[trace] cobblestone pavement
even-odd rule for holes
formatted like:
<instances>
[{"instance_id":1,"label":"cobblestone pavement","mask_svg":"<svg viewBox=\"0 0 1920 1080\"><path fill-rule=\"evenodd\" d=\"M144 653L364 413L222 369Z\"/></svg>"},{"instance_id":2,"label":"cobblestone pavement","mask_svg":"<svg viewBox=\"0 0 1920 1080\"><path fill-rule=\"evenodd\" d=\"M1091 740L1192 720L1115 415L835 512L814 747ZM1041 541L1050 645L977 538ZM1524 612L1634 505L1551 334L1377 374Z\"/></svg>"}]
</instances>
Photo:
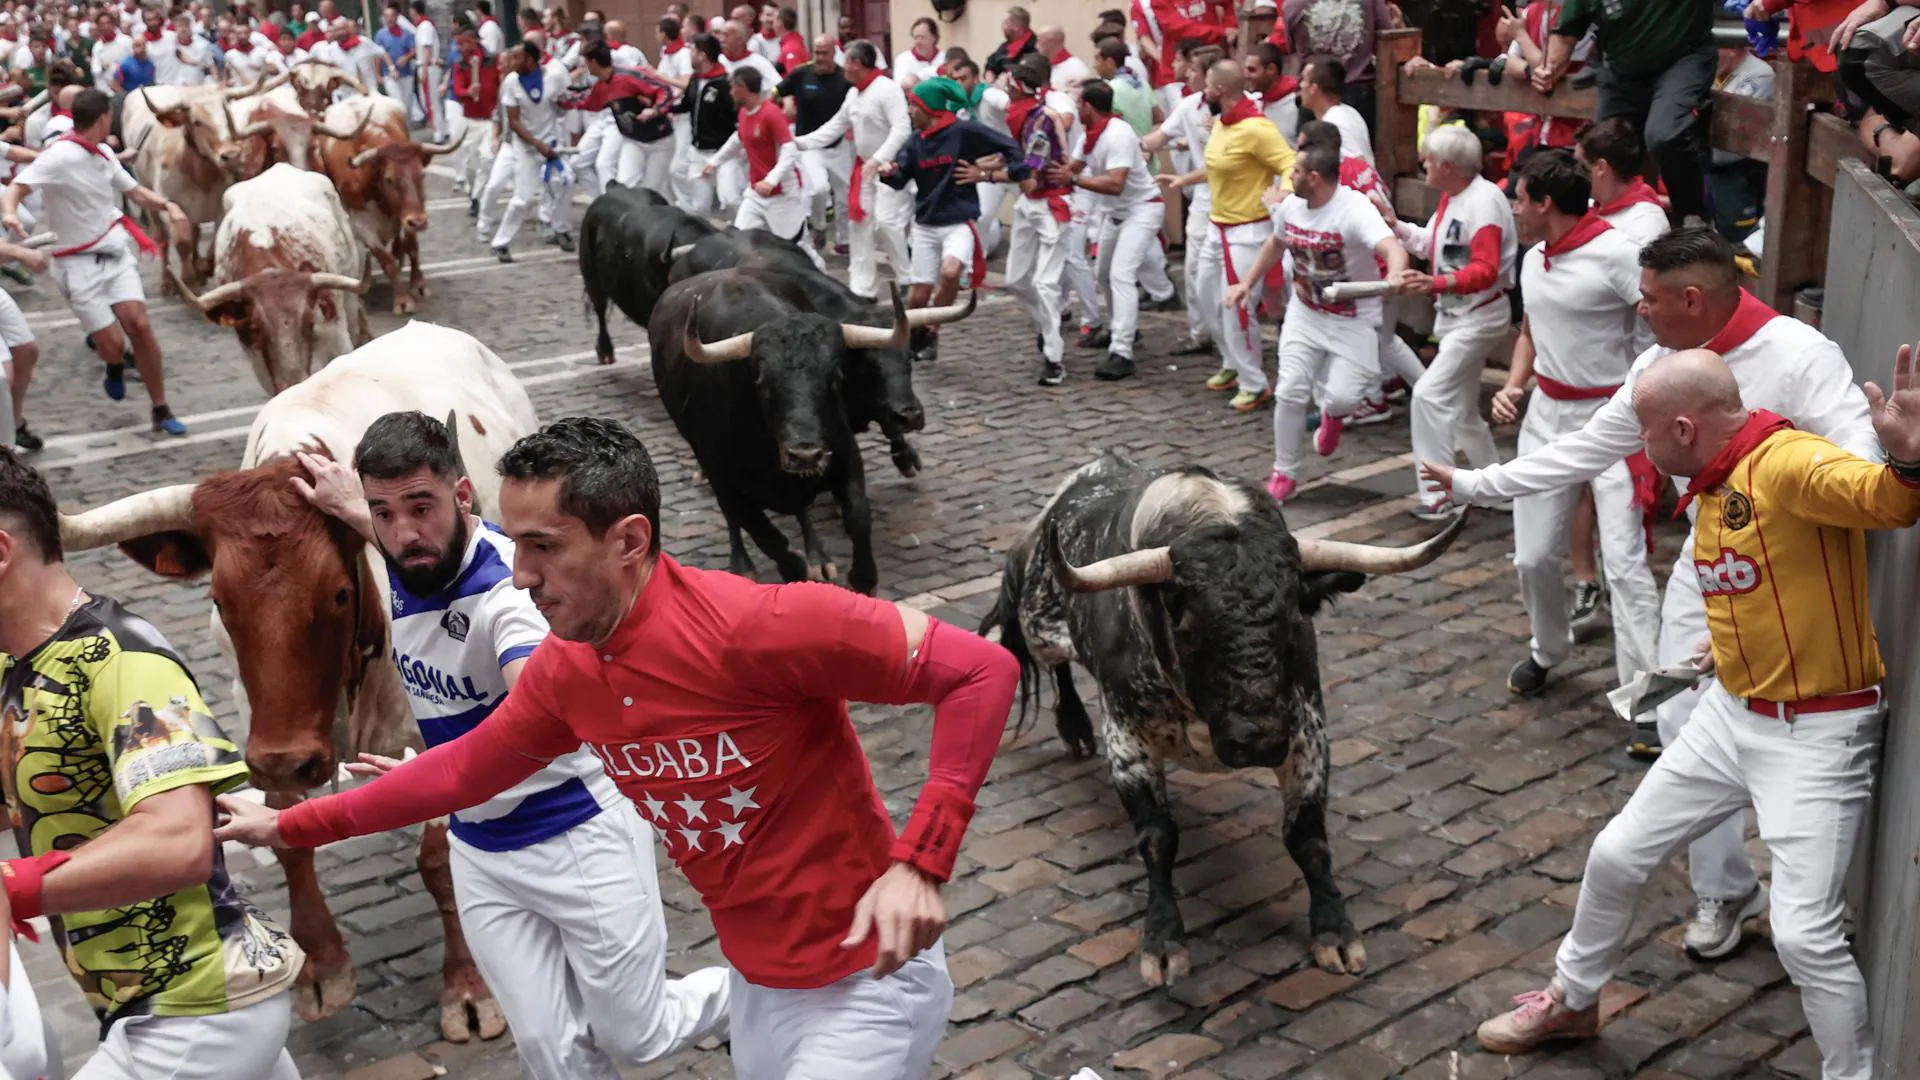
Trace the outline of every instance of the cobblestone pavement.
<instances>
[{"instance_id":1,"label":"cobblestone pavement","mask_svg":"<svg viewBox=\"0 0 1920 1080\"><path fill-rule=\"evenodd\" d=\"M1458 1050L1461 1078L1816 1076L1817 1063L1796 996L1764 943L1716 966L1689 963L1676 944L1687 888L1676 866L1656 875L1633 931L1604 1039L1589 1047L1507 1060L1473 1049L1474 1023L1547 978L1592 835L1623 803L1644 771L1621 753L1623 729L1598 704L1612 668L1605 637L1582 644L1541 701L1511 698L1503 677L1524 646L1527 626L1508 566L1508 519L1485 514L1441 561L1421 572L1373 581L1318 622L1335 746L1330 830L1338 877L1372 963L1361 978L1324 975L1306 963L1306 891L1280 840L1281 801L1270 774L1171 776L1181 840L1177 881L1193 943L1193 975L1168 991L1147 990L1130 960L1145 899L1131 831L1098 761L1069 762L1044 717L1001 750L947 899L953 919L946 941L958 994L937 1077L1065 1077L1084 1065L1114 1075L1441 1080ZM971 627L991 601L1002 550L1068 470L1109 446L1153 462L1200 461L1227 472L1264 478L1270 440L1267 414L1236 416L1200 387L1210 363L1162 359L1184 324L1179 315L1148 315L1141 376L1117 387L1091 381L1092 353L1073 353L1066 387L1037 389L1031 331L1003 296L945 335L941 360L918 373L930 425L918 441L927 469L913 480L895 475L879 442L867 443L882 592ZM519 263L501 268L472 240L461 201L439 180L423 249L436 292L419 315L477 334L524 378L542 415L611 413L640 431L662 467L666 544L695 566L726 565L723 523L653 392L638 327L618 325L619 364L597 368L572 261L523 234ZM156 306L175 408L194 428L187 440L149 437L139 386L124 404L109 403L57 293L45 282L17 292L47 351L28 415L51 444L41 460L62 502L77 508L234 465L260 395L232 338L168 299ZM359 997L343 1015L294 1028L291 1043L306 1077L473 1078L517 1076L509 1041L453 1048L437 1042L438 924L411 868L412 836L378 836L332 847L318 858L359 969ZM1353 432L1287 511L1293 525L1354 539L1409 542L1424 529L1400 512L1411 489L1405 420ZM204 588L170 585L109 550L75 557L80 580L155 620L188 655L217 711L228 698L227 677L207 630ZM888 807L902 819L923 778L929 711L860 709L855 713ZM708 921L687 882L669 868L663 879L676 972L721 961ZM94 1042L94 1022L46 946L30 947L33 970L73 1065ZM286 891L272 862L243 851L232 858L243 888L284 915ZM629 1073L637 1077L731 1077L723 1049L709 1048ZM823 529L841 567L848 564L843 532ZM1679 537L1662 533L1663 566Z\"/></svg>"}]
</instances>

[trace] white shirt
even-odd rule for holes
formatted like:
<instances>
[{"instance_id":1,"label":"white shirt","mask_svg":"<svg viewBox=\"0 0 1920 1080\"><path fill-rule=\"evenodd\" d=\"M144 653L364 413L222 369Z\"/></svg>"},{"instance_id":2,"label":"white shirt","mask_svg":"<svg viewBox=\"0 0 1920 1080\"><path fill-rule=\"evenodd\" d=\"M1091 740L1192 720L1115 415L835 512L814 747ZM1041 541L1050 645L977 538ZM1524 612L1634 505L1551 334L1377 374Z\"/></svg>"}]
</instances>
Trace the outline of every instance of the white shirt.
<instances>
[{"instance_id":1,"label":"white shirt","mask_svg":"<svg viewBox=\"0 0 1920 1080\"><path fill-rule=\"evenodd\" d=\"M1065 60L1053 66L1049 83L1054 89L1071 94L1077 101L1081 85L1093 75L1090 68L1078 58L1070 55Z\"/></svg>"},{"instance_id":2,"label":"white shirt","mask_svg":"<svg viewBox=\"0 0 1920 1080\"><path fill-rule=\"evenodd\" d=\"M1328 109L1320 119L1337 127L1341 135L1341 149L1344 156L1362 156L1370 165L1375 163L1369 132L1364 119L1353 107L1343 102Z\"/></svg>"},{"instance_id":3,"label":"white shirt","mask_svg":"<svg viewBox=\"0 0 1920 1080\"><path fill-rule=\"evenodd\" d=\"M909 88L915 83L938 76L942 57L937 49L933 60L922 60L909 49L897 55L894 60L892 71L893 77L905 88Z\"/></svg>"},{"instance_id":4,"label":"white shirt","mask_svg":"<svg viewBox=\"0 0 1920 1080\"><path fill-rule=\"evenodd\" d=\"M973 118L984 126L1001 134L1011 136L1007 115L1011 104L1011 98L1004 90L993 86L985 86L979 104L973 111Z\"/></svg>"},{"instance_id":5,"label":"white shirt","mask_svg":"<svg viewBox=\"0 0 1920 1080\"><path fill-rule=\"evenodd\" d=\"M1812 327L1793 318L1776 314L1744 340L1723 330L1713 344L1734 376L1746 407L1772 410L1794 422L1797 427L1821 436L1870 462L1883 459L1864 396L1840 347ZM1636 359L1622 386L1581 429L1511 461L1484 469L1456 471L1453 491L1462 501L1490 501L1546 492L1586 482L1643 448L1639 420L1632 401L1636 380L1656 360L1675 351L1656 345ZM1676 486L1683 489L1686 478L1674 477ZM1691 544L1680 549L1690 560Z\"/></svg>"},{"instance_id":6,"label":"white shirt","mask_svg":"<svg viewBox=\"0 0 1920 1080\"><path fill-rule=\"evenodd\" d=\"M1639 351L1634 347L1640 291L1639 244L1611 226L1576 247L1548 256L1546 243L1535 244L1523 255L1521 271L1522 295L1536 353L1535 370L1540 375L1573 387L1594 388L1620 386Z\"/></svg>"},{"instance_id":7,"label":"white shirt","mask_svg":"<svg viewBox=\"0 0 1920 1080\"><path fill-rule=\"evenodd\" d=\"M1653 203L1635 202L1613 213L1602 216L1613 228L1622 232L1634 241L1637 245L1642 246L1667 233L1670 228L1670 221L1665 208Z\"/></svg>"},{"instance_id":8,"label":"white shirt","mask_svg":"<svg viewBox=\"0 0 1920 1080\"><path fill-rule=\"evenodd\" d=\"M1296 142L1299 123L1298 92L1290 92L1269 101L1255 91L1247 91L1247 95L1259 104L1263 114L1281 133L1291 146Z\"/></svg>"},{"instance_id":9,"label":"white shirt","mask_svg":"<svg viewBox=\"0 0 1920 1080\"><path fill-rule=\"evenodd\" d=\"M689 80L692 73L692 50L690 46L685 46L672 53L662 52L658 69L661 73L677 80ZM685 118L683 114L675 114L675 122L684 122ZM637 48L629 45L622 48L634 48L635 53L640 52Z\"/></svg>"},{"instance_id":10,"label":"white shirt","mask_svg":"<svg viewBox=\"0 0 1920 1080\"><path fill-rule=\"evenodd\" d=\"M761 57L777 68L780 52L781 33L776 32L774 37L768 38L756 30L748 39L749 52Z\"/></svg>"},{"instance_id":11,"label":"white shirt","mask_svg":"<svg viewBox=\"0 0 1920 1080\"><path fill-rule=\"evenodd\" d=\"M13 179L42 194L43 217L56 238L55 250L81 246L99 240L121 223L122 215L120 197L136 186L136 179L116 160L106 154L91 152L74 142L55 142L42 151L36 160L21 167ZM115 240L104 240L101 250L109 250Z\"/></svg>"},{"instance_id":12,"label":"white shirt","mask_svg":"<svg viewBox=\"0 0 1920 1080\"><path fill-rule=\"evenodd\" d=\"M1138 137L1124 119L1115 114L1103 127L1091 150L1083 153L1084 139L1074 144L1075 157L1085 162L1084 177L1102 177L1116 169L1127 169L1127 177L1119 195L1094 195L1097 205L1110 211L1124 212L1159 197L1157 187L1147 166Z\"/></svg>"},{"instance_id":13,"label":"white shirt","mask_svg":"<svg viewBox=\"0 0 1920 1080\"><path fill-rule=\"evenodd\" d=\"M430 20L423 18L412 24L416 42L417 62L422 65L429 65L436 62L444 64L446 58L440 53L436 29Z\"/></svg>"},{"instance_id":14,"label":"white shirt","mask_svg":"<svg viewBox=\"0 0 1920 1080\"><path fill-rule=\"evenodd\" d=\"M616 67L630 69L637 69L647 66L646 55L637 47L628 43L611 48L610 52ZM687 74L691 74L690 53L684 49L680 55L690 58L681 62L687 65ZM663 73L676 74L672 72L666 72L663 65Z\"/></svg>"},{"instance_id":15,"label":"white shirt","mask_svg":"<svg viewBox=\"0 0 1920 1080\"><path fill-rule=\"evenodd\" d=\"M543 142L551 142L556 133L559 115L558 97L566 90L568 76L564 68L557 60L542 68L543 88L538 102L529 94L518 75L507 73L501 79L500 104L503 110L509 107L518 107L521 122L533 136ZM516 143L520 143L519 137L508 129L510 136Z\"/></svg>"},{"instance_id":16,"label":"white shirt","mask_svg":"<svg viewBox=\"0 0 1920 1080\"><path fill-rule=\"evenodd\" d=\"M504 32L496 20L488 19L481 23L477 30L477 35L484 51L489 57L497 57L506 46Z\"/></svg>"},{"instance_id":17,"label":"white shirt","mask_svg":"<svg viewBox=\"0 0 1920 1080\"><path fill-rule=\"evenodd\" d=\"M89 63L90 69L96 86L104 88L109 85L109 73L116 71L121 62L132 54L132 38L124 33L117 33L112 41L103 43L96 41Z\"/></svg>"},{"instance_id":18,"label":"white shirt","mask_svg":"<svg viewBox=\"0 0 1920 1080\"><path fill-rule=\"evenodd\" d=\"M1212 130L1214 119L1202 93L1196 92L1183 97L1166 117L1159 130L1169 139L1185 143L1185 150L1195 162L1203 162L1207 143ZM1211 205L1211 188L1204 182L1183 189L1189 202L1204 210Z\"/></svg>"},{"instance_id":19,"label":"white shirt","mask_svg":"<svg viewBox=\"0 0 1920 1080\"><path fill-rule=\"evenodd\" d=\"M876 75L864 90L853 88L834 117L812 132L796 139L800 150L825 150L851 130L857 158L876 163L894 161L912 131L904 91L887 75ZM866 176L876 176L871 172L863 172L863 183Z\"/></svg>"},{"instance_id":20,"label":"white shirt","mask_svg":"<svg viewBox=\"0 0 1920 1080\"><path fill-rule=\"evenodd\" d=\"M362 35L357 45L348 50L338 42L329 40L316 44L312 51L314 57L348 72L357 78L371 91L379 87L380 59L385 56L384 50L370 38ZM342 100L344 96L351 96L352 91L344 89L335 100Z\"/></svg>"},{"instance_id":21,"label":"white shirt","mask_svg":"<svg viewBox=\"0 0 1920 1080\"><path fill-rule=\"evenodd\" d=\"M173 47L172 79L160 78L161 83L171 85L196 86L211 81L211 44L194 34L185 42L176 41Z\"/></svg>"},{"instance_id":22,"label":"white shirt","mask_svg":"<svg viewBox=\"0 0 1920 1080\"><path fill-rule=\"evenodd\" d=\"M730 74L742 66L749 67L759 71L763 80L762 94L771 94L783 79L775 65L751 49L745 55L736 60L722 56L719 61L722 67Z\"/></svg>"},{"instance_id":23,"label":"white shirt","mask_svg":"<svg viewBox=\"0 0 1920 1080\"><path fill-rule=\"evenodd\" d=\"M264 48L257 42L251 42L250 52L231 49L225 50L224 59L229 81L241 84L251 84L257 81L264 70L273 70L270 58L279 56L277 48L272 46Z\"/></svg>"},{"instance_id":24,"label":"white shirt","mask_svg":"<svg viewBox=\"0 0 1920 1080\"><path fill-rule=\"evenodd\" d=\"M1383 313L1379 297L1335 302L1322 299L1322 290L1333 283L1378 281L1382 278L1375 257L1375 246L1394 233L1367 197L1347 187L1338 187L1324 205L1314 208L1299 194L1291 194L1272 211L1277 236L1285 248L1294 280L1306 282L1313 297L1290 309L1289 316L1300 314L1310 318L1354 319L1371 326L1379 326Z\"/></svg>"},{"instance_id":25,"label":"white shirt","mask_svg":"<svg viewBox=\"0 0 1920 1080\"><path fill-rule=\"evenodd\" d=\"M0 1076L16 1078L39 1077L45 1072L49 1055L46 1043L46 1031L32 983L23 966L19 944L15 939L9 950L9 973L4 995L4 1004L0 1004Z\"/></svg>"},{"instance_id":26,"label":"white shirt","mask_svg":"<svg viewBox=\"0 0 1920 1080\"><path fill-rule=\"evenodd\" d=\"M1434 275L1454 273L1471 262L1473 240L1488 226L1499 229L1500 253L1494 281L1487 288L1467 295L1449 291L1435 294L1436 324L1442 334L1453 322L1470 318L1508 319L1511 311L1495 302L1513 283L1517 255L1516 228L1509 201L1499 188L1483 177L1476 177L1460 195L1443 199L1441 208L1426 226L1400 220L1394 229L1413 257L1429 259Z\"/></svg>"},{"instance_id":27,"label":"white shirt","mask_svg":"<svg viewBox=\"0 0 1920 1080\"><path fill-rule=\"evenodd\" d=\"M530 655L548 633L548 627L526 592L512 586L513 542L488 523L472 530L458 577L446 588L429 596L415 596L392 581L391 653L425 740L431 747L470 732L498 707L509 691L501 669ZM450 824L456 838L485 851L513 850L549 839L596 815L603 806L617 806L618 795L599 760L584 748L556 759L519 783L475 806L455 813Z\"/></svg>"}]
</instances>

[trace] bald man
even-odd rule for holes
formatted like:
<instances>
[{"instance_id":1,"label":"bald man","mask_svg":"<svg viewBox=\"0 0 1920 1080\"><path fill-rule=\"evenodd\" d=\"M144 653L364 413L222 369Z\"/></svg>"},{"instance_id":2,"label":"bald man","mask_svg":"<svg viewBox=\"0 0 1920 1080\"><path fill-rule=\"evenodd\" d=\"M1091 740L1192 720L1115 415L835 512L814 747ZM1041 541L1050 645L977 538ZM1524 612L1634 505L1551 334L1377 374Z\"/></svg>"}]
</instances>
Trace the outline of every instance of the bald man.
<instances>
[{"instance_id":1,"label":"bald man","mask_svg":"<svg viewBox=\"0 0 1920 1080\"><path fill-rule=\"evenodd\" d=\"M1036 32L1037 51L1048 59L1052 67L1051 80L1054 89L1077 96L1081 84L1094 75L1086 63L1070 54L1065 46L1066 34L1060 26L1044 26Z\"/></svg>"},{"instance_id":2,"label":"bald man","mask_svg":"<svg viewBox=\"0 0 1920 1080\"><path fill-rule=\"evenodd\" d=\"M1698 504L1692 571L1708 598L1708 635L1697 664L1714 675L1686 727L1661 755L1623 809L1592 843L1572 927L1557 951L1555 976L1546 989L1518 997L1518 1008L1481 1025L1477 1038L1495 1054L1525 1053L1545 1041L1597 1035L1599 993L1617 966L1641 891L1653 871L1694 837L1752 804L1773 861L1772 934L1779 959L1796 985L1828 1080L1872 1080L1874 1052L1863 979L1844 938L1844 880L1873 785L1883 727L1882 666L1870 615L1864 531L1920 522L1920 385L1913 376L1913 347L1898 350L1891 397L1869 382L1872 422L1888 463L1865 460L1769 411L1745 407L1735 375L1717 354L1700 348L1674 353L1648 365L1630 391L1653 463L1673 475L1691 477L1683 501Z\"/></svg>"},{"instance_id":3,"label":"bald man","mask_svg":"<svg viewBox=\"0 0 1920 1080\"><path fill-rule=\"evenodd\" d=\"M1485 503L1541 493L1589 482L1642 449L1642 425L1631 389L1652 362L1672 351L1703 346L1723 355L1749 406L1769 409L1858 456L1877 460L1879 451L1865 399L1840 348L1813 327L1778 313L1741 288L1731 246L1711 228L1677 229L1647 243L1640 251L1642 312L1658 344L1637 358L1621 388L1580 428L1504 463L1479 470L1455 470L1423 462L1423 472L1462 503ZM1685 948L1699 960L1730 955L1741 942L1743 921L1763 911L1766 900L1745 847L1743 818L1734 815L1692 844L1688 868L1698 904L1685 936ZM1706 635L1706 609L1692 561L1690 537L1668 578L1663 596L1656 656L1661 669L1686 661ZM1690 716L1699 694L1690 691L1660 705L1657 734L1640 731L1634 739L1670 745Z\"/></svg>"}]
</instances>

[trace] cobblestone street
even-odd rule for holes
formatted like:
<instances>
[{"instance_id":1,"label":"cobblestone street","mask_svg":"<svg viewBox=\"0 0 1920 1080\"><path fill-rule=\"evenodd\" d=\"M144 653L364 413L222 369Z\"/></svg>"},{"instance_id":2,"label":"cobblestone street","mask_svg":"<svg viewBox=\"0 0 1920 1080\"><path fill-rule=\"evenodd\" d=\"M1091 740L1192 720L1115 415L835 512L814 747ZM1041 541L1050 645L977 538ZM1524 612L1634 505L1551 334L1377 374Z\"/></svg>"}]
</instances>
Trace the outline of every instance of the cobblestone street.
<instances>
[{"instance_id":1,"label":"cobblestone street","mask_svg":"<svg viewBox=\"0 0 1920 1080\"><path fill-rule=\"evenodd\" d=\"M1510 567L1510 518L1481 513L1441 561L1414 574L1374 579L1317 621L1335 761L1329 823L1337 876L1371 963L1361 977L1325 975L1307 960L1306 889L1281 840L1282 801L1272 774L1172 775L1183 913L1192 934L1192 974L1168 990L1149 990L1133 959L1146 894L1132 832L1099 760L1070 761L1045 710L1002 747L946 898L952 922L945 940L957 997L935 1077L1057 1078L1089 1066L1104 1076L1448 1080L1455 1051L1460 1080L1819 1076L1798 998L1765 940L1716 965L1690 962L1677 944L1690 896L1679 864L1656 874L1638 916L1602 1039L1579 1049L1507 1059L1479 1052L1473 1026L1550 976L1554 946L1568 925L1589 840L1626 801L1645 769L1624 755L1625 727L1603 707L1613 668L1606 632L1582 643L1543 698L1525 702L1506 691L1505 674L1526 648L1527 626ZM1108 447L1149 462L1193 462L1264 480L1271 448L1269 414L1237 415L1202 387L1211 358L1165 358L1186 323L1179 313L1145 315L1141 375L1117 386L1091 380L1096 354L1069 349L1066 386L1037 388L1032 328L1007 297L989 293L978 314L943 334L940 361L915 373L928 418L919 477L900 478L876 435L864 438L882 592L971 629L993 600L1003 550L1067 472ZM599 368L574 261L523 230L514 265L499 266L472 237L462 198L435 176L422 254L435 292L418 317L475 334L523 378L543 419L579 413L611 414L641 433L662 471L664 546L693 566L726 567L724 522L654 392L641 328L617 320L618 364ZM262 396L233 337L169 298L155 304L174 408L193 429L185 440L149 435L143 388L113 404L56 290L46 281L12 291L40 336L44 353L27 416L50 445L37 460L68 510L235 466ZM359 996L340 1016L294 1027L291 1047L307 1080L518 1077L509 1039L453 1047L438 1041L439 922L412 868L412 834L362 838L321 851L318 864L359 971ZM1401 544L1432 531L1404 514L1413 481L1405 417L1350 432L1335 457L1316 459L1286 517L1298 533ZM80 581L152 619L186 655L217 714L232 698L210 631L205 585L174 586L109 549L73 558ZM888 808L902 822L923 779L931 711L863 708L854 712ZM57 957L45 943L25 948L72 1070L97 1038L96 1024ZM698 897L662 857L674 972L723 962ZM227 858L254 900L284 918L287 891L270 856L236 849ZM627 1072L632 1077L732 1077L723 1046ZM384 278L368 298L376 333L397 328ZM851 549L832 514L821 534L842 567ZM1681 534L1665 526L1655 567L1663 578Z\"/></svg>"}]
</instances>

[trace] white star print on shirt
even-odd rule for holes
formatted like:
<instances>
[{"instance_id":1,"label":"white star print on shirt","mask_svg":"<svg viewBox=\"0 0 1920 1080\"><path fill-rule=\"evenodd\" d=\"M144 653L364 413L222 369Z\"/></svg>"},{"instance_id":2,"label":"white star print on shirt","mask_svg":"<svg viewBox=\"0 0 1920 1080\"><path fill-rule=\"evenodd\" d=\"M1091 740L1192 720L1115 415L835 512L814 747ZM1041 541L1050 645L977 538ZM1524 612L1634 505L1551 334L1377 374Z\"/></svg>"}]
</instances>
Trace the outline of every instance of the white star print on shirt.
<instances>
[{"instance_id":1,"label":"white star print on shirt","mask_svg":"<svg viewBox=\"0 0 1920 1080\"><path fill-rule=\"evenodd\" d=\"M704 821L708 819L704 811L704 800L693 799L689 793L676 801L675 805L681 808L689 824L695 821Z\"/></svg>"},{"instance_id":2,"label":"white star print on shirt","mask_svg":"<svg viewBox=\"0 0 1920 1080\"><path fill-rule=\"evenodd\" d=\"M650 792L643 792L641 802L646 807L648 815L656 822L664 825L667 821L665 814L665 803L653 797Z\"/></svg>"},{"instance_id":3,"label":"white star print on shirt","mask_svg":"<svg viewBox=\"0 0 1920 1080\"><path fill-rule=\"evenodd\" d=\"M701 831L689 829L677 829L673 830L680 835L691 850L698 851L704 850L701 846L700 841Z\"/></svg>"},{"instance_id":4,"label":"white star print on shirt","mask_svg":"<svg viewBox=\"0 0 1920 1080\"><path fill-rule=\"evenodd\" d=\"M752 798L758 788L748 788L743 791L729 784L730 795L718 800L731 808L736 819L747 809L760 809L759 804Z\"/></svg>"},{"instance_id":5,"label":"white star print on shirt","mask_svg":"<svg viewBox=\"0 0 1920 1080\"><path fill-rule=\"evenodd\" d=\"M744 827L744 822L734 822L720 823L714 832L723 839L723 848L744 844L740 834Z\"/></svg>"}]
</instances>

